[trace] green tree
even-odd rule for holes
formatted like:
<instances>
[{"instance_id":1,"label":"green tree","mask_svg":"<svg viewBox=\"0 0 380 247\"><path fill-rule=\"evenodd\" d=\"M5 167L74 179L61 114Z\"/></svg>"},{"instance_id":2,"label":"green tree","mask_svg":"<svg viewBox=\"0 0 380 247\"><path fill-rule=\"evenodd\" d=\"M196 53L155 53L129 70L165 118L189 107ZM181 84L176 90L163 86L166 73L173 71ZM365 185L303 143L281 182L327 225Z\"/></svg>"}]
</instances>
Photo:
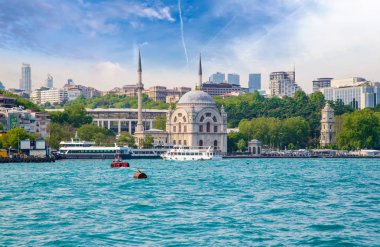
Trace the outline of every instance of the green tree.
<instances>
[{"instance_id":1,"label":"green tree","mask_svg":"<svg viewBox=\"0 0 380 247\"><path fill-rule=\"evenodd\" d=\"M1 146L4 148L9 148L10 146L14 148L18 148L19 146L19 142L23 140L29 139L30 140L35 140L36 138L35 134L27 133L26 130L20 127L18 127L8 131L7 133L0 137Z\"/></svg>"},{"instance_id":2,"label":"green tree","mask_svg":"<svg viewBox=\"0 0 380 247\"><path fill-rule=\"evenodd\" d=\"M122 144L125 144L130 147L136 147L135 139L133 135L132 135L128 132L126 131L122 131L118 139L118 142Z\"/></svg>"},{"instance_id":3,"label":"green tree","mask_svg":"<svg viewBox=\"0 0 380 247\"><path fill-rule=\"evenodd\" d=\"M153 128L163 130L167 129L166 128L166 116L156 116L153 122Z\"/></svg>"},{"instance_id":4,"label":"green tree","mask_svg":"<svg viewBox=\"0 0 380 247\"><path fill-rule=\"evenodd\" d=\"M77 128L85 124L89 124L92 123L92 117L88 115L84 105L82 104L76 104L78 105L73 105L66 107L65 108L65 112L67 113L68 117L67 121L68 121L69 125L70 123L73 127Z\"/></svg>"},{"instance_id":5,"label":"green tree","mask_svg":"<svg viewBox=\"0 0 380 247\"><path fill-rule=\"evenodd\" d=\"M154 139L151 135L147 134L149 135L146 135L142 141L142 147L145 148L153 148L154 144Z\"/></svg>"},{"instance_id":6,"label":"green tree","mask_svg":"<svg viewBox=\"0 0 380 247\"><path fill-rule=\"evenodd\" d=\"M67 141L71 139L74 136L75 130L73 127L67 124L62 124L51 122L50 122L48 126L48 133L50 133L50 135L46 140L49 146L55 149L59 149L59 143L62 141Z\"/></svg>"},{"instance_id":7,"label":"green tree","mask_svg":"<svg viewBox=\"0 0 380 247\"><path fill-rule=\"evenodd\" d=\"M239 140L244 138L244 135L240 132L230 132L227 136L227 151L231 153L236 152L238 149L237 144Z\"/></svg>"},{"instance_id":8,"label":"green tree","mask_svg":"<svg viewBox=\"0 0 380 247\"><path fill-rule=\"evenodd\" d=\"M85 124L83 125L77 129L78 135L82 140L91 141L96 141L96 136L100 143L101 142L101 138L105 138L110 136L114 136L114 134L111 130L91 124Z\"/></svg>"},{"instance_id":9,"label":"green tree","mask_svg":"<svg viewBox=\"0 0 380 247\"><path fill-rule=\"evenodd\" d=\"M237 144L237 147L240 152L244 151L244 150L246 146L246 141L244 139L240 139Z\"/></svg>"},{"instance_id":10,"label":"green tree","mask_svg":"<svg viewBox=\"0 0 380 247\"><path fill-rule=\"evenodd\" d=\"M362 110L356 111L350 114L347 113L342 116L342 124L341 131L337 135L337 144L340 149L350 149L373 148L377 149L380 148L380 114L376 113L369 109L364 109Z\"/></svg>"}]
</instances>

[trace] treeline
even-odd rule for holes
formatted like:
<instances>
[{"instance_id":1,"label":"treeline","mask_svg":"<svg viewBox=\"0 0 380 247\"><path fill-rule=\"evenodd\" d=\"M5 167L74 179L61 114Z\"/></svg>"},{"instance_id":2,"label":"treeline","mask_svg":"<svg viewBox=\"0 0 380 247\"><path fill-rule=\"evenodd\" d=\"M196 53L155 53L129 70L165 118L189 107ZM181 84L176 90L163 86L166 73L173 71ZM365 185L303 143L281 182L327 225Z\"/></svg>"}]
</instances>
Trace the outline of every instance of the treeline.
<instances>
[{"instance_id":1,"label":"treeline","mask_svg":"<svg viewBox=\"0 0 380 247\"><path fill-rule=\"evenodd\" d=\"M86 98L81 96L74 100L66 101L63 105L53 106L49 103L44 105L45 108L57 108L68 107L68 106L81 104L85 106L85 108L92 108L90 109L99 108L130 108L137 109L138 103L137 97L131 97L124 95L107 94L107 95L90 98ZM143 94L143 98L142 100L144 109L167 109L168 105L162 101L155 101L151 99L145 94Z\"/></svg>"},{"instance_id":2,"label":"treeline","mask_svg":"<svg viewBox=\"0 0 380 247\"><path fill-rule=\"evenodd\" d=\"M27 99L22 98L18 95L12 93L5 90L1 90L0 88L0 94L7 97L11 97L16 99L16 104L17 106L21 106L25 108L25 109L29 109L35 112L40 112L44 110L38 106L31 101Z\"/></svg>"}]
</instances>

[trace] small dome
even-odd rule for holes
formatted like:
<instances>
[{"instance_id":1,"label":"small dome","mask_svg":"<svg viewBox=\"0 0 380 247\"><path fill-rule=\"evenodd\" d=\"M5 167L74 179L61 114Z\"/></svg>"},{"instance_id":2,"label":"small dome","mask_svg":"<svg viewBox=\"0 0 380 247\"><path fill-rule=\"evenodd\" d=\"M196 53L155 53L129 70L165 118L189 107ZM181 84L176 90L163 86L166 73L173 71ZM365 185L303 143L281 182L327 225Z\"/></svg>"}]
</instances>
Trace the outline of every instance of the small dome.
<instances>
[{"instance_id":1,"label":"small dome","mask_svg":"<svg viewBox=\"0 0 380 247\"><path fill-rule=\"evenodd\" d=\"M190 91L183 95L178 102L179 105L184 104L191 104L200 105L198 104L207 105L216 105L215 102L209 94L205 92L201 91Z\"/></svg>"}]
</instances>

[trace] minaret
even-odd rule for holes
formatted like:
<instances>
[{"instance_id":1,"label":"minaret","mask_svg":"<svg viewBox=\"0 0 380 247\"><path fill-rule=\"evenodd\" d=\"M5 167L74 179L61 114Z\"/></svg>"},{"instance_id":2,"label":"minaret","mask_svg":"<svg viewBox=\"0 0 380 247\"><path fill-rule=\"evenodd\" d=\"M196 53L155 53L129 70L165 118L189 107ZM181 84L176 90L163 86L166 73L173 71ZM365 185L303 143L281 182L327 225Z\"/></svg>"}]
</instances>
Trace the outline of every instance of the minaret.
<instances>
[{"instance_id":1,"label":"minaret","mask_svg":"<svg viewBox=\"0 0 380 247\"><path fill-rule=\"evenodd\" d=\"M326 103L325 107L322 110L321 126L320 141L320 145L321 147L325 147L327 145L331 145L336 143L335 140L336 140L335 135L335 126L334 115L334 111L329 104L330 103Z\"/></svg>"},{"instance_id":2,"label":"minaret","mask_svg":"<svg viewBox=\"0 0 380 247\"><path fill-rule=\"evenodd\" d=\"M201 90L202 84L202 66L201 59L201 55L200 53L199 62L199 72L198 70L199 80L197 87L196 85L196 90Z\"/></svg>"},{"instance_id":3,"label":"minaret","mask_svg":"<svg viewBox=\"0 0 380 247\"><path fill-rule=\"evenodd\" d=\"M138 66L138 81L137 85L138 95L138 119L136 128L136 132L142 132L144 131L142 119L142 92L143 88L142 79L142 72L141 59L140 50L139 48Z\"/></svg>"}]
</instances>

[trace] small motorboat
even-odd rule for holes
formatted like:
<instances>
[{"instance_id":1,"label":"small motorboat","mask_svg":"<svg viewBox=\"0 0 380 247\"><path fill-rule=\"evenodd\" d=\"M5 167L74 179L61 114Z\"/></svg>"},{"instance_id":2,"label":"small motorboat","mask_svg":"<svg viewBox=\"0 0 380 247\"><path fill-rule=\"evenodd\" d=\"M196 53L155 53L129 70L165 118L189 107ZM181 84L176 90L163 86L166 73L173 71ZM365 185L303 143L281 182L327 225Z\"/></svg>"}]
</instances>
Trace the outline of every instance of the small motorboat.
<instances>
[{"instance_id":1,"label":"small motorboat","mask_svg":"<svg viewBox=\"0 0 380 247\"><path fill-rule=\"evenodd\" d=\"M126 168L130 167L128 162L123 161L119 158L121 157L117 157L116 159L112 161L111 166L111 168Z\"/></svg>"}]
</instances>

